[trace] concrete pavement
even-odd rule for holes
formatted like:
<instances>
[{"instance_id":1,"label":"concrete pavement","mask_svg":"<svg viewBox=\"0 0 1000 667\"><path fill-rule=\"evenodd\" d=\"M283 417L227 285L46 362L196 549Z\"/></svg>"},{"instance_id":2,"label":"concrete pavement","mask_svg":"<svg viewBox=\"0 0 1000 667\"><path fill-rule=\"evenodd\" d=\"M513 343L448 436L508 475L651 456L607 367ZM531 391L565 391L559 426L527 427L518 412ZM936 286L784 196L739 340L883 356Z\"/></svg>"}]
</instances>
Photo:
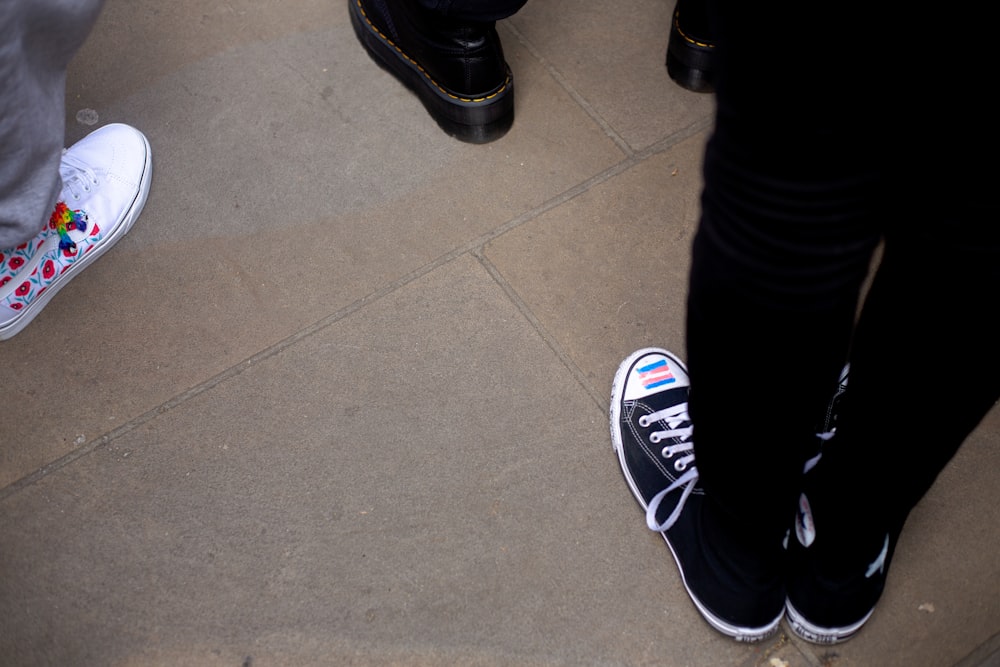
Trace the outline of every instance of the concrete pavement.
<instances>
[{"instance_id":1,"label":"concrete pavement","mask_svg":"<svg viewBox=\"0 0 1000 667\"><path fill-rule=\"evenodd\" d=\"M851 642L827 649L782 634L759 646L741 646L710 630L690 604L660 537L649 531L616 466L606 418L612 376L620 360L639 346L659 345L681 352L688 249L698 213L701 153L711 125L713 98L677 88L663 64L672 1L534 0L499 28L517 83L517 117L511 133L493 144L473 147L445 137L412 95L372 62L354 40L345 3L332 0L111 0L71 70L67 90L68 143L111 121L142 128L154 149L153 185L146 209L129 236L68 286L24 332L0 347L6 378L0 432L0 665L622 665L979 667L1000 664L1000 513L994 481L1000 462L1000 410L990 413L915 512L900 543L886 595L868 626Z\"/></svg>"}]
</instances>

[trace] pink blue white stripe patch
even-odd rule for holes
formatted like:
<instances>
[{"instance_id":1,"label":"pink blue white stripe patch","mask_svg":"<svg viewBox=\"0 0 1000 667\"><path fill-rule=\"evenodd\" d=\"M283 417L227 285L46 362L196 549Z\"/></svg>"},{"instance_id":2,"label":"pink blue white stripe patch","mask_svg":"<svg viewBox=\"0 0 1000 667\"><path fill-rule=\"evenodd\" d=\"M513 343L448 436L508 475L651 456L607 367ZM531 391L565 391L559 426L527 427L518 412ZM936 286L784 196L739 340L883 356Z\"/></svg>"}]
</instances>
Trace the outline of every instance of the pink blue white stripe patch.
<instances>
[{"instance_id":1,"label":"pink blue white stripe patch","mask_svg":"<svg viewBox=\"0 0 1000 667\"><path fill-rule=\"evenodd\" d=\"M636 369L644 388L648 390L653 389L674 383L676 380L673 376L666 360L660 358L660 360Z\"/></svg>"}]
</instances>

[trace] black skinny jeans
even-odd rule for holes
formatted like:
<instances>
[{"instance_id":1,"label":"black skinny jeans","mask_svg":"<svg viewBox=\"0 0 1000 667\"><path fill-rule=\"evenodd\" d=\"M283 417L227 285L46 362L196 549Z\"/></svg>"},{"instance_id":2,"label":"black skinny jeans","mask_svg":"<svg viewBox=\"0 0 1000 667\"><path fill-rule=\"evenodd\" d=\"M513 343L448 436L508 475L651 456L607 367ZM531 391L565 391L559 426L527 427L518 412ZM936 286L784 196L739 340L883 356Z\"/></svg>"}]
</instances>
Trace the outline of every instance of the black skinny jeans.
<instances>
[{"instance_id":1,"label":"black skinny jeans","mask_svg":"<svg viewBox=\"0 0 1000 667\"><path fill-rule=\"evenodd\" d=\"M737 524L769 541L779 539L789 526L803 482L802 465L812 450L817 426L845 361L852 369L837 431L816 471L817 493L828 510L825 529L846 539L861 536L870 542L899 527L962 442L1000 396L1000 332L995 311L1000 289L1000 211L996 162L1000 147L983 76L990 66L985 29L970 19L960 57L934 50L927 37L939 31L934 14L901 20L893 10L856 2L827 7L814 3L718 2L713 12L718 40L717 124L705 155L702 217L693 250L688 307L687 338L695 448L702 483L713 503ZM881 259L858 319L858 303L872 259Z\"/></svg>"},{"instance_id":2,"label":"black skinny jeans","mask_svg":"<svg viewBox=\"0 0 1000 667\"><path fill-rule=\"evenodd\" d=\"M839 418L838 433L815 472L820 503L839 509L820 529L881 542L886 530L898 528L972 429L1000 397L1000 332L993 312L1000 292L1000 206L995 196L1000 143L991 110L992 21L977 18L977 5L949 6L947 26L939 13L866 0L836 3L710 0L717 45L717 124L705 154L703 215L693 250L687 321L687 342L696 453L701 480L715 506L754 537L774 544L788 529L802 485L802 463L814 452L815 432L844 362L851 361L850 387ZM514 14L526 0L418 0L425 8L468 21L498 20ZM884 241L878 272L858 319L858 302L873 256Z\"/></svg>"}]
</instances>

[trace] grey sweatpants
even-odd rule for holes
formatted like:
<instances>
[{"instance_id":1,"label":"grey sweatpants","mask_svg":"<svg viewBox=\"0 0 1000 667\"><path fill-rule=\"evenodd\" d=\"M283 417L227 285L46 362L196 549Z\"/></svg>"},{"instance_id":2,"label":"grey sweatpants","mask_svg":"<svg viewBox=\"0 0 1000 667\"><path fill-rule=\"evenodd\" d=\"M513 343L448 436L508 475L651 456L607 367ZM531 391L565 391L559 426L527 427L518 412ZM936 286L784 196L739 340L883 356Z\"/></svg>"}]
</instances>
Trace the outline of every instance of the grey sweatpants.
<instances>
[{"instance_id":1,"label":"grey sweatpants","mask_svg":"<svg viewBox=\"0 0 1000 667\"><path fill-rule=\"evenodd\" d=\"M16 246L33 238L46 222L61 189L59 166L65 135L65 82L67 65L88 36L104 0L0 0L0 249Z\"/></svg>"}]
</instances>

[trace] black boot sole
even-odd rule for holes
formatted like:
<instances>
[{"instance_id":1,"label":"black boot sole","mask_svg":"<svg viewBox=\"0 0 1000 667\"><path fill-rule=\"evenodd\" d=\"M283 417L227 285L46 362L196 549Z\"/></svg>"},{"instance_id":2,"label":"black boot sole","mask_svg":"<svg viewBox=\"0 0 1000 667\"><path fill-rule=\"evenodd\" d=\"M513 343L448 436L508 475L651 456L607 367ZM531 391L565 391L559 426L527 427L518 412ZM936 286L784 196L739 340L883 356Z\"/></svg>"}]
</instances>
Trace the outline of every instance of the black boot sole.
<instances>
[{"instance_id":1,"label":"black boot sole","mask_svg":"<svg viewBox=\"0 0 1000 667\"><path fill-rule=\"evenodd\" d=\"M669 76L679 85L693 92L704 93L714 92L713 69L712 65L714 45L697 40L682 32L678 25L676 12L672 18L666 61Z\"/></svg>"},{"instance_id":2,"label":"black boot sole","mask_svg":"<svg viewBox=\"0 0 1000 667\"><path fill-rule=\"evenodd\" d=\"M514 91L512 73L506 68L506 81L495 90L473 97L467 97L451 92L430 77L419 64L373 25L366 15L359 0L349 0L351 22L357 37L373 60L416 94L432 117L445 132L463 142L483 144L499 139L511 128L514 117Z\"/></svg>"}]
</instances>

